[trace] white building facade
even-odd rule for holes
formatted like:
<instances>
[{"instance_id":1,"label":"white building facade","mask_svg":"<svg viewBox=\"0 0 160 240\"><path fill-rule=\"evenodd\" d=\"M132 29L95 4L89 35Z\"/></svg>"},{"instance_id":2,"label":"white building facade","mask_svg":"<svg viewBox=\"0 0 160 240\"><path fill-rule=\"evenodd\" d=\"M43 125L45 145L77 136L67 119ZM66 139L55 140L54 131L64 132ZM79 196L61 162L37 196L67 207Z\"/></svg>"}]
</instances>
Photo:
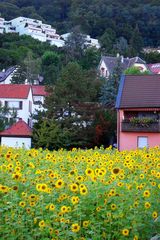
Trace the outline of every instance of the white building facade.
<instances>
[{"instance_id":1,"label":"white building facade","mask_svg":"<svg viewBox=\"0 0 160 240\"><path fill-rule=\"evenodd\" d=\"M47 42L51 44L52 45L57 45L55 46L60 47L64 46L64 42L61 38L59 34L56 33L56 29L52 28L51 25L45 24L40 20L33 19L24 17L18 17L9 21L4 21L4 28L6 33L19 33L19 35L28 35L42 42Z\"/></svg>"},{"instance_id":2,"label":"white building facade","mask_svg":"<svg viewBox=\"0 0 160 240\"><path fill-rule=\"evenodd\" d=\"M5 29L4 22L6 20L3 20L5 19L0 17L0 33L3 34L4 32L4 27Z\"/></svg>"}]
</instances>

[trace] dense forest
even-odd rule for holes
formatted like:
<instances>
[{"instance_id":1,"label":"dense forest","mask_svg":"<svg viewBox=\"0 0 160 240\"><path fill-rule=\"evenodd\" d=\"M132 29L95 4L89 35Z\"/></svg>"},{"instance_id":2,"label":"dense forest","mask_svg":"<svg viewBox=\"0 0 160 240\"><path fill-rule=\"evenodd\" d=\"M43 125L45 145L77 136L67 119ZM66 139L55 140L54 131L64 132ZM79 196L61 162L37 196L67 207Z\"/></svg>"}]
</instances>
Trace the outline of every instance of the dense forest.
<instances>
[{"instance_id":1,"label":"dense forest","mask_svg":"<svg viewBox=\"0 0 160 240\"><path fill-rule=\"evenodd\" d=\"M1 16L8 20L20 16L24 16L43 20L44 22L49 23L57 29L58 33L64 33L69 31L76 26L80 26L82 32L89 34L93 37L96 37L100 39L107 39L110 45L119 43L123 38L123 42L130 44L132 40L135 29L138 28L143 40L143 46L160 46L160 26L159 22L160 18L160 1L158 0L108 0L36 0L0 0L0 10Z\"/></svg>"}]
</instances>

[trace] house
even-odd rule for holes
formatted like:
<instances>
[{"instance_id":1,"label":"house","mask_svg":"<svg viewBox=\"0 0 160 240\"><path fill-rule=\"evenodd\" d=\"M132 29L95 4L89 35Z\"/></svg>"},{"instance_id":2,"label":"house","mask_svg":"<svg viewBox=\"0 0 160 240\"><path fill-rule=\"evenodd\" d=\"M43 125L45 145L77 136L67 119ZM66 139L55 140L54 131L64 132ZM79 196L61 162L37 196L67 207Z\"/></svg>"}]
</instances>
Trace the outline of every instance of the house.
<instances>
[{"instance_id":1,"label":"house","mask_svg":"<svg viewBox=\"0 0 160 240\"><path fill-rule=\"evenodd\" d=\"M120 151L125 150L129 150L146 147L153 147L160 144L160 75L128 75L123 77L122 75L119 87L116 104L117 112L117 138L118 148Z\"/></svg>"},{"instance_id":2,"label":"house","mask_svg":"<svg viewBox=\"0 0 160 240\"><path fill-rule=\"evenodd\" d=\"M150 47L143 48L143 52L148 54L149 53L160 53L160 46L156 48Z\"/></svg>"},{"instance_id":3,"label":"house","mask_svg":"<svg viewBox=\"0 0 160 240\"><path fill-rule=\"evenodd\" d=\"M11 82L11 80L16 70L16 67L14 66L12 67L11 67L6 70L4 68L4 70L0 72L0 84L10 84Z\"/></svg>"},{"instance_id":4,"label":"house","mask_svg":"<svg viewBox=\"0 0 160 240\"><path fill-rule=\"evenodd\" d=\"M160 74L160 63L157 63L153 64L148 64L148 69L149 69L151 73L156 74Z\"/></svg>"},{"instance_id":5,"label":"house","mask_svg":"<svg viewBox=\"0 0 160 240\"><path fill-rule=\"evenodd\" d=\"M91 38L90 35L82 34L81 35L84 39L84 47L88 48L89 47L94 47L98 49L100 48L100 45L98 39ZM71 35L73 33L66 33L61 35L62 39L66 42Z\"/></svg>"},{"instance_id":6,"label":"house","mask_svg":"<svg viewBox=\"0 0 160 240\"><path fill-rule=\"evenodd\" d=\"M51 44L52 45L56 45L57 47L61 47L64 45L64 41L61 39L60 35L56 33L56 29L52 28L51 25L42 23L42 22L43 21L34 19L23 17L18 17L9 21L4 21L4 31L2 32L11 33L19 33L19 35L28 35L35 39L36 39L42 42L47 42Z\"/></svg>"},{"instance_id":7,"label":"house","mask_svg":"<svg viewBox=\"0 0 160 240\"><path fill-rule=\"evenodd\" d=\"M102 77L108 78L113 72L115 68L118 64L119 63L122 69L122 71L124 71L129 68L132 67L138 67L141 71L145 71L147 70L147 66L145 61L138 57L130 58L125 58L122 56L118 56L117 54L117 57L103 56L101 58L98 68L99 75Z\"/></svg>"},{"instance_id":8,"label":"house","mask_svg":"<svg viewBox=\"0 0 160 240\"><path fill-rule=\"evenodd\" d=\"M22 118L31 128L33 124L32 115L36 114L36 110L41 111L45 110L43 106L45 98L47 95L47 93L45 89L45 86L37 85L14 84L13 84L1 84L0 87L0 101L1 105L16 110L17 114L17 119Z\"/></svg>"},{"instance_id":9,"label":"house","mask_svg":"<svg viewBox=\"0 0 160 240\"><path fill-rule=\"evenodd\" d=\"M0 16L0 33L3 34L4 32L4 27L5 29L4 24L4 20L5 22L4 18L1 18Z\"/></svg>"},{"instance_id":10,"label":"house","mask_svg":"<svg viewBox=\"0 0 160 240\"><path fill-rule=\"evenodd\" d=\"M36 85L32 85L31 88L32 88L33 104L33 113L36 114L36 111L43 111L44 109L43 105L44 103L45 98L47 95L47 93L45 89L45 86Z\"/></svg>"},{"instance_id":11,"label":"house","mask_svg":"<svg viewBox=\"0 0 160 240\"><path fill-rule=\"evenodd\" d=\"M0 87L0 101L2 106L5 106L9 108L14 109L17 111L17 118L21 118L30 126L32 126L32 122L31 115L33 112L33 99L31 87L30 85L26 85L22 84L21 85L15 84L1 84Z\"/></svg>"},{"instance_id":12,"label":"house","mask_svg":"<svg viewBox=\"0 0 160 240\"><path fill-rule=\"evenodd\" d=\"M30 149L31 147L31 143L32 131L30 127L21 119L18 119L20 120L7 129L1 132L0 133L1 141L1 145L7 146L10 147L15 147L20 148L25 147L23 148Z\"/></svg>"}]
</instances>

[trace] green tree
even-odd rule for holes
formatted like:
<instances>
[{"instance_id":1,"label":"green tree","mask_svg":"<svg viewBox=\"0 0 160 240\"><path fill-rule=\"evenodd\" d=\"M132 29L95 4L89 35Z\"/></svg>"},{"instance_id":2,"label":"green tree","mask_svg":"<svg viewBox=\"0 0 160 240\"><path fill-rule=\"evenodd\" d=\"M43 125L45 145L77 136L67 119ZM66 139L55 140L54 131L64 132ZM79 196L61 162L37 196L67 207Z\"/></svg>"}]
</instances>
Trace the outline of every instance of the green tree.
<instances>
[{"instance_id":1,"label":"green tree","mask_svg":"<svg viewBox=\"0 0 160 240\"><path fill-rule=\"evenodd\" d=\"M68 37L65 43L65 45L64 49L66 53L66 62L72 61L76 61L80 60L83 55L84 50L85 36L81 31L79 27L80 26L77 26L73 28L72 31Z\"/></svg>"},{"instance_id":2,"label":"green tree","mask_svg":"<svg viewBox=\"0 0 160 240\"><path fill-rule=\"evenodd\" d=\"M116 36L115 32L111 29L106 29L106 30L103 35L102 35L100 39L101 47L102 50L104 54L112 53L113 47L115 42Z\"/></svg>"},{"instance_id":3,"label":"green tree","mask_svg":"<svg viewBox=\"0 0 160 240\"><path fill-rule=\"evenodd\" d=\"M91 127L95 113L99 106L96 102L98 98L98 95L101 83L98 79L94 71L83 70L79 64L74 62L70 62L62 71L61 77L59 79L56 83L55 86L49 89L49 95L46 99L45 105L47 109L46 116L48 118L54 118L61 126L62 132L64 127L66 129L70 132L70 141L67 143L71 146L81 146L89 143L91 135L93 139L93 133L91 133Z\"/></svg>"},{"instance_id":4,"label":"green tree","mask_svg":"<svg viewBox=\"0 0 160 240\"><path fill-rule=\"evenodd\" d=\"M122 75L122 70L121 66L120 57L117 62L117 64L114 69L112 74L109 77L109 78L104 84L101 89L101 95L99 99L101 104L106 107L110 109L114 109L115 107L116 96L117 96L119 84L121 73Z\"/></svg>"},{"instance_id":5,"label":"green tree","mask_svg":"<svg viewBox=\"0 0 160 240\"><path fill-rule=\"evenodd\" d=\"M40 72L41 60L40 58L35 59L34 60L32 51L29 51L25 59L24 58L24 63L26 75L26 77L29 83L33 83L34 80L37 80L38 76Z\"/></svg>"},{"instance_id":6,"label":"green tree","mask_svg":"<svg viewBox=\"0 0 160 240\"><path fill-rule=\"evenodd\" d=\"M34 126L33 131L33 143L35 148L41 147L51 149L49 150L58 149L63 147L66 148L70 138L70 134L68 130L64 128L63 129L62 131L61 126L57 121L56 121L53 119L43 119L39 125L38 123L38 127Z\"/></svg>"},{"instance_id":7,"label":"green tree","mask_svg":"<svg viewBox=\"0 0 160 240\"><path fill-rule=\"evenodd\" d=\"M79 62L80 64L83 68L84 69L88 70L91 69L96 69L98 65L98 64L100 61L100 50L99 50L94 47L90 47L85 50L81 59Z\"/></svg>"},{"instance_id":8,"label":"green tree","mask_svg":"<svg viewBox=\"0 0 160 240\"><path fill-rule=\"evenodd\" d=\"M160 63L160 53L158 52L152 52L148 53L144 53L143 56L144 60L148 63Z\"/></svg>"},{"instance_id":9,"label":"green tree","mask_svg":"<svg viewBox=\"0 0 160 240\"><path fill-rule=\"evenodd\" d=\"M0 131L2 131L7 128L11 126L12 124L16 122L17 112L13 109L9 109L8 107L4 106L3 107L1 103L0 105Z\"/></svg>"},{"instance_id":10,"label":"green tree","mask_svg":"<svg viewBox=\"0 0 160 240\"><path fill-rule=\"evenodd\" d=\"M131 67L125 70L124 73L124 74L129 75L148 75L152 73L148 70L144 71L142 71L137 67L133 67L135 66Z\"/></svg>"},{"instance_id":11,"label":"green tree","mask_svg":"<svg viewBox=\"0 0 160 240\"><path fill-rule=\"evenodd\" d=\"M61 60L60 56L57 52L51 51L45 51L42 57L42 74L44 77L44 84L47 85L54 85L57 80L60 74L61 66Z\"/></svg>"},{"instance_id":12,"label":"green tree","mask_svg":"<svg viewBox=\"0 0 160 240\"><path fill-rule=\"evenodd\" d=\"M137 24L135 28L133 31L130 41L130 53L132 56L137 55L139 55L140 51L141 52L143 45L143 39L139 30L139 28Z\"/></svg>"}]
</instances>

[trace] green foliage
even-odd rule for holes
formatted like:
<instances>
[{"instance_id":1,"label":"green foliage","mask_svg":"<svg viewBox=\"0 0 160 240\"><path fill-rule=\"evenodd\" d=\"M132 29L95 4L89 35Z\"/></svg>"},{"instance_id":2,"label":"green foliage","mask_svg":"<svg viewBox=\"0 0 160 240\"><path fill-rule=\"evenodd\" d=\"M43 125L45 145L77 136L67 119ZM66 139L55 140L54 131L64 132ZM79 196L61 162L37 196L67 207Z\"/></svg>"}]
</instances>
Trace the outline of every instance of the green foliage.
<instances>
[{"instance_id":1,"label":"green foliage","mask_svg":"<svg viewBox=\"0 0 160 240\"><path fill-rule=\"evenodd\" d=\"M92 125L95 113L99 108L96 102L100 87L102 83L98 80L94 71L88 70L84 70L78 63L74 62L70 62L63 69L61 75L59 79L56 83L54 87L49 89L49 95L46 99L45 105L47 109L46 116L48 118L54 118L60 124L62 129L65 128L71 133L68 143L69 146L83 146L87 144L93 144L93 134L94 136Z\"/></svg>"},{"instance_id":2,"label":"green foliage","mask_svg":"<svg viewBox=\"0 0 160 240\"><path fill-rule=\"evenodd\" d=\"M33 132L33 143L36 148L40 147L52 149L58 149L64 147L66 147L68 142L70 138L70 134L68 130L64 128L62 129L59 123L56 121L52 119L43 119L43 120L38 126L38 128L34 127Z\"/></svg>"},{"instance_id":3,"label":"green foliage","mask_svg":"<svg viewBox=\"0 0 160 240\"><path fill-rule=\"evenodd\" d=\"M160 45L158 32L160 31L159 24L160 1L156 0L146 1L133 0L127 1L121 0L117 2L117 0L94 0L90 1L86 0L81 1L77 0L74 1L70 0L64 0L30 1L9 0L0 2L1 16L9 20L19 16L23 16L40 19L51 24L58 29L58 33L70 32L72 27L79 26L83 32L89 34L94 37L99 37L106 35L105 38L106 47L106 51L110 52L110 46L112 45L110 32L105 28L111 29L116 35L116 40L123 36L132 46L132 51L136 52L141 45L142 41L137 42L136 38L133 34L135 27L135 21L139 29L139 31L143 39L145 46L156 46Z\"/></svg>"},{"instance_id":4,"label":"green foliage","mask_svg":"<svg viewBox=\"0 0 160 240\"><path fill-rule=\"evenodd\" d=\"M129 122L134 126L149 127L150 125L151 124L157 121L156 119L147 117L139 118L141 117L133 117L129 119Z\"/></svg>"},{"instance_id":5,"label":"green foliage","mask_svg":"<svg viewBox=\"0 0 160 240\"><path fill-rule=\"evenodd\" d=\"M124 73L124 74L129 75L147 75L151 74L149 70L143 71L142 71L137 67L133 67L135 66L131 67L125 70Z\"/></svg>"},{"instance_id":6,"label":"green foliage","mask_svg":"<svg viewBox=\"0 0 160 240\"><path fill-rule=\"evenodd\" d=\"M130 40L130 53L132 56L139 55L140 52L143 46L143 39L139 30L139 28L137 24L136 26L132 33Z\"/></svg>"},{"instance_id":7,"label":"green foliage","mask_svg":"<svg viewBox=\"0 0 160 240\"><path fill-rule=\"evenodd\" d=\"M160 53L158 52L152 52L148 53L144 53L143 56L144 60L148 63L160 63Z\"/></svg>"},{"instance_id":8,"label":"green foliage","mask_svg":"<svg viewBox=\"0 0 160 240\"><path fill-rule=\"evenodd\" d=\"M83 68L84 69L88 70L91 69L96 69L100 61L100 50L98 50L94 47L90 47L85 50L81 59L79 62L79 63Z\"/></svg>"},{"instance_id":9,"label":"green foliage","mask_svg":"<svg viewBox=\"0 0 160 240\"><path fill-rule=\"evenodd\" d=\"M55 52L51 51L48 51L44 52L44 53L42 57L42 64L45 66L53 64L57 66L58 65L60 60L60 56Z\"/></svg>"},{"instance_id":10,"label":"green foliage","mask_svg":"<svg viewBox=\"0 0 160 240\"><path fill-rule=\"evenodd\" d=\"M5 106L2 106L0 103L0 131L2 131L10 126L14 123L16 122L17 113L14 109L10 109Z\"/></svg>"},{"instance_id":11,"label":"green foliage","mask_svg":"<svg viewBox=\"0 0 160 240\"><path fill-rule=\"evenodd\" d=\"M110 109L114 109L115 107L115 103L118 91L118 89L121 73L122 75L122 70L120 62L120 59L118 59L117 64L114 69L113 73L109 76L109 78L103 85L101 89L101 92L99 100L102 105Z\"/></svg>"},{"instance_id":12,"label":"green foliage","mask_svg":"<svg viewBox=\"0 0 160 240\"><path fill-rule=\"evenodd\" d=\"M96 117L94 122L95 132L94 139L96 146L104 145L105 146L112 145L115 141L116 143L116 134L117 118L117 114L115 110L104 109L96 113Z\"/></svg>"}]
</instances>

